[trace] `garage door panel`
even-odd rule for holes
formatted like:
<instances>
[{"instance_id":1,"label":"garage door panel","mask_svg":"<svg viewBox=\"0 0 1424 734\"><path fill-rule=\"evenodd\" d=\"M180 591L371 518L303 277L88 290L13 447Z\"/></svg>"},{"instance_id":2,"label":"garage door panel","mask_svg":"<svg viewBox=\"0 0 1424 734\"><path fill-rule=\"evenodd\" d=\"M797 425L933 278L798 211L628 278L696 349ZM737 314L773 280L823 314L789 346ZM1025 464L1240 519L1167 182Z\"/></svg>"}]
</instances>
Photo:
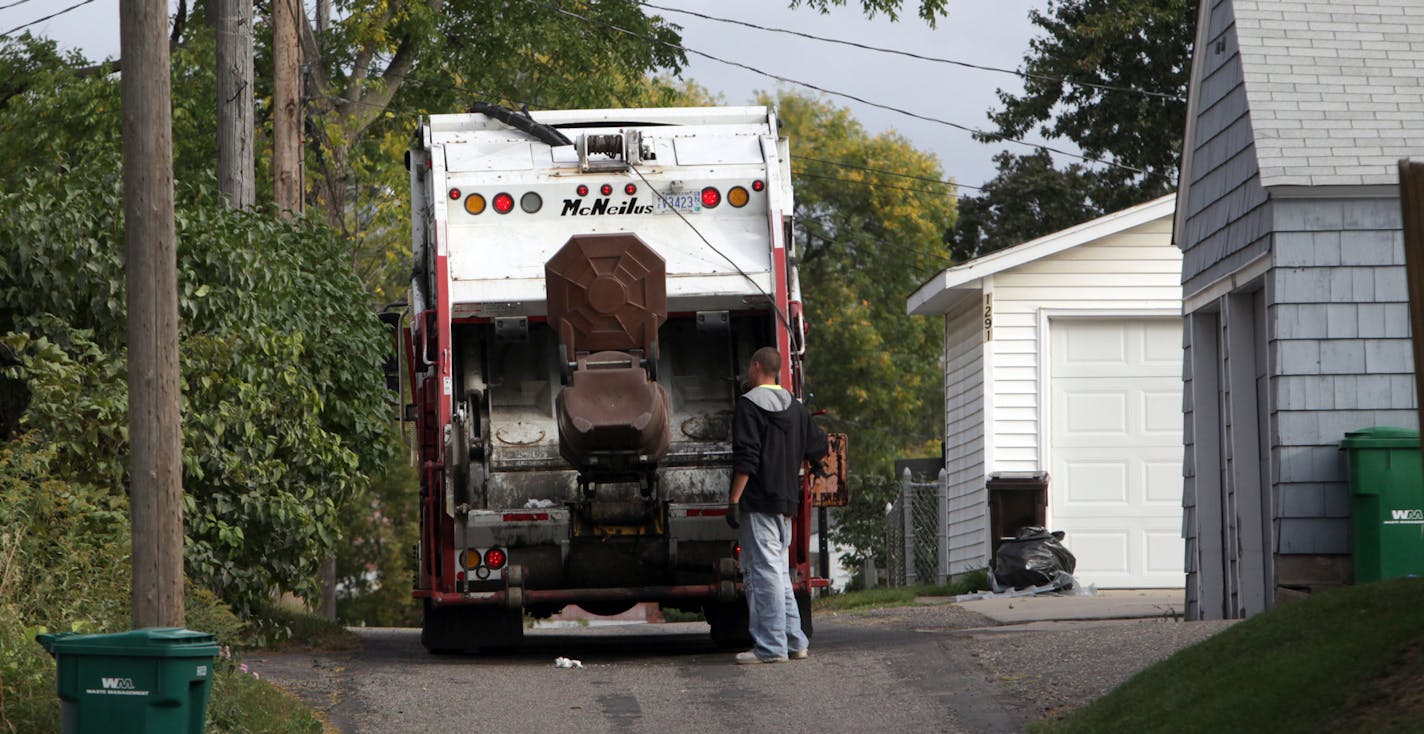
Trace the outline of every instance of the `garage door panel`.
<instances>
[{"instance_id":1,"label":"garage door panel","mask_svg":"<svg viewBox=\"0 0 1424 734\"><path fill-rule=\"evenodd\" d=\"M1115 504L1122 505L1128 503L1129 469L1127 462L1119 460L1106 460L1102 461L1074 461L1065 463L1064 482L1067 488L1068 499L1073 505L1088 504L1098 505L1107 504Z\"/></svg>"},{"instance_id":2,"label":"garage door panel","mask_svg":"<svg viewBox=\"0 0 1424 734\"><path fill-rule=\"evenodd\" d=\"M1114 575L1125 575L1129 573L1129 540L1127 531L1105 528L1099 528L1094 530L1081 530L1075 533L1065 534L1064 545L1073 552L1077 561L1076 575L1089 583L1093 583L1092 579L1096 576L1109 574Z\"/></svg>"},{"instance_id":3,"label":"garage door panel","mask_svg":"<svg viewBox=\"0 0 1424 734\"><path fill-rule=\"evenodd\" d=\"M1078 558L1080 580L1103 587L1171 587L1183 584L1183 543L1180 537L1182 442L1180 321L1175 319L1051 320L1050 324L1049 393L1050 515L1052 526L1066 532L1065 542Z\"/></svg>"},{"instance_id":4,"label":"garage door panel","mask_svg":"<svg viewBox=\"0 0 1424 734\"><path fill-rule=\"evenodd\" d=\"M1176 576L1179 580L1183 572L1183 560L1185 553L1185 544L1178 530L1144 532L1145 548L1143 570L1146 574Z\"/></svg>"},{"instance_id":5,"label":"garage door panel","mask_svg":"<svg viewBox=\"0 0 1424 734\"><path fill-rule=\"evenodd\" d=\"M1066 431L1076 436L1093 436L1100 437L1106 434L1126 435L1127 429L1127 410L1128 396L1124 390L1107 389L1093 392L1085 391L1068 392L1065 396L1066 411L1064 417Z\"/></svg>"}]
</instances>

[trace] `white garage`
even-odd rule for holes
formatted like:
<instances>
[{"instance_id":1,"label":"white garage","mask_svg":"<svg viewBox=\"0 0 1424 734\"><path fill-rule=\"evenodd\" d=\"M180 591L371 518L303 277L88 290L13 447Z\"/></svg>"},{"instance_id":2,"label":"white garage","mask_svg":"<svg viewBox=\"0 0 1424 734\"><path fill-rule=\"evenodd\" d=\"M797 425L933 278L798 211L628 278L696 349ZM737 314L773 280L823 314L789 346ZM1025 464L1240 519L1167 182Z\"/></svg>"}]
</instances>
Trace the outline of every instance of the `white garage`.
<instances>
[{"instance_id":1,"label":"white garage","mask_svg":"<svg viewBox=\"0 0 1424 734\"><path fill-rule=\"evenodd\" d=\"M1047 524L1066 533L1065 544L1078 556L1078 578L1103 588L1170 588L1183 586L1184 545L1181 537L1182 423L1180 253L1169 241L1174 198L1169 196L946 269L909 297L908 312L945 318L945 461L950 490L948 526L950 573L958 573L988 566L990 548L987 482L1004 473L1048 472Z\"/></svg>"}]
</instances>

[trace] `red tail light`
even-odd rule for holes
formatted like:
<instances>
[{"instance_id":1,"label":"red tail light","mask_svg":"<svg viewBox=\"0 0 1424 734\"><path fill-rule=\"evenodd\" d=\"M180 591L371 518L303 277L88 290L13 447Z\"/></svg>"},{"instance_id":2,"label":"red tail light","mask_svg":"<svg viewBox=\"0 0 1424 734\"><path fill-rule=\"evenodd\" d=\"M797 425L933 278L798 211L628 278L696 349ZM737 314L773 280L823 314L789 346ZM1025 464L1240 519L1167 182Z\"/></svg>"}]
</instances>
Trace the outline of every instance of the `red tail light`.
<instances>
[{"instance_id":1,"label":"red tail light","mask_svg":"<svg viewBox=\"0 0 1424 734\"><path fill-rule=\"evenodd\" d=\"M627 183L624 188L625 194L631 196L635 194L637 190L636 184L631 183Z\"/></svg>"},{"instance_id":2,"label":"red tail light","mask_svg":"<svg viewBox=\"0 0 1424 734\"><path fill-rule=\"evenodd\" d=\"M739 560L741 548L739 543L733 544L733 558Z\"/></svg>"},{"instance_id":3,"label":"red tail light","mask_svg":"<svg viewBox=\"0 0 1424 734\"><path fill-rule=\"evenodd\" d=\"M576 191L577 195L581 197L583 196L587 196L589 192L589 189L587 185L581 184L577 186Z\"/></svg>"},{"instance_id":4,"label":"red tail light","mask_svg":"<svg viewBox=\"0 0 1424 734\"><path fill-rule=\"evenodd\" d=\"M720 204L721 200L721 194L715 187L705 187L701 193L701 200L704 208L714 208Z\"/></svg>"},{"instance_id":5,"label":"red tail light","mask_svg":"<svg viewBox=\"0 0 1424 734\"><path fill-rule=\"evenodd\" d=\"M506 214L510 212L514 207L514 199L509 193L498 193L493 199L493 207L497 213Z\"/></svg>"},{"instance_id":6,"label":"red tail light","mask_svg":"<svg viewBox=\"0 0 1424 734\"><path fill-rule=\"evenodd\" d=\"M456 188L451 188L448 193L449 198L453 201L461 199L461 193L460 189Z\"/></svg>"},{"instance_id":7,"label":"red tail light","mask_svg":"<svg viewBox=\"0 0 1424 734\"><path fill-rule=\"evenodd\" d=\"M600 193L605 196L608 196L612 194L613 188L611 184L604 183L600 188Z\"/></svg>"},{"instance_id":8,"label":"red tail light","mask_svg":"<svg viewBox=\"0 0 1424 734\"><path fill-rule=\"evenodd\" d=\"M753 191L760 192L764 190L765 186L764 181L760 180L754 180L751 186Z\"/></svg>"},{"instance_id":9,"label":"red tail light","mask_svg":"<svg viewBox=\"0 0 1424 734\"><path fill-rule=\"evenodd\" d=\"M488 567L493 570L498 570L504 567L507 561L507 555L502 549L494 548L487 551L485 555L485 562Z\"/></svg>"}]
</instances>

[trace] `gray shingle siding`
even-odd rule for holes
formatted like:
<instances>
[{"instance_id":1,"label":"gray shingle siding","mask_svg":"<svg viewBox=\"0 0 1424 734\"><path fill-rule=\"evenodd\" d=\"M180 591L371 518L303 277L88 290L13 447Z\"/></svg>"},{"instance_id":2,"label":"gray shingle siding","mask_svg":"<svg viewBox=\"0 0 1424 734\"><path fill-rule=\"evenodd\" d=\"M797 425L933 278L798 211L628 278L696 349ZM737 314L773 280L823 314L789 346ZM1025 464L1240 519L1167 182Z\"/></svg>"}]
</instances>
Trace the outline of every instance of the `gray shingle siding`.
<instances>
[{"instance_id":1,"label":"gray shingle siding","mask_svg":"<svg viewBox=\"0 0 1424 734\"><path fill-rule=\"evenodd\" d=\"M1274 366L1272 458L1273 476L1278 484L1280 529L1277 551L1283 554L1341 554L1349 552L1347 474L1338 443L1345 432L1375 425L1415 426L1417 422L1405 408L1414 404L1413 369L1409 335L1398 200L1386 198L1313 199L1293 198L1274 200L1273 303L1269 308L1271 361Z\"/></svg>"},{"instance_id":2,"label":"gray shingle siding","mask_svg":"<svg viewBox=\"0 0 1424 734\"><path fill-rule=\"evenodd\" d=\"M1234 25L1230 20L1230 2L1223 0L1212 7L1209 20L1211 31L1204 48L1198 51L1202 66L1200 83L1193 91L1197 113L1189 171L1185 172L1187 192L1183 230L1175 235L1184 252L1182 276L1185 294L1191 294L1265 252L1270 218L1264 211L1268 200L1260 182Z\"/></svg>"}]
</instances>

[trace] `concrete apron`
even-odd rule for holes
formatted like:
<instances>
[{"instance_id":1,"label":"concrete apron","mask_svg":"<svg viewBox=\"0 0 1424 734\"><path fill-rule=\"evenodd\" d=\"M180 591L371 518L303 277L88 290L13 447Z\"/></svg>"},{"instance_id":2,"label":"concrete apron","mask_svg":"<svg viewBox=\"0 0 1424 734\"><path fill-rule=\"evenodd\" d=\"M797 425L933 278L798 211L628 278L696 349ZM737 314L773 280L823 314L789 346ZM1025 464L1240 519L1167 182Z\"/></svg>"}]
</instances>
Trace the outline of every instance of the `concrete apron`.
<instances>
[{"instance_id":1,"label":"concrete apron","mask_svg":"<svg viewBox=\"0 0 1424 734\"><path fill-rule=\"evenodd\" d=\"M1185 606L1183 589L1147 589L1143 590L1101 590L1094 596L1061 596L1051 595L967 601L959 604L964 609L978 613L1006 626L1043 622L1145 619L1149 618L1181 619ZM916 600L922 603L944 603L951 600L947 597L926 597Z\"/></svg>"}]
</instances>

